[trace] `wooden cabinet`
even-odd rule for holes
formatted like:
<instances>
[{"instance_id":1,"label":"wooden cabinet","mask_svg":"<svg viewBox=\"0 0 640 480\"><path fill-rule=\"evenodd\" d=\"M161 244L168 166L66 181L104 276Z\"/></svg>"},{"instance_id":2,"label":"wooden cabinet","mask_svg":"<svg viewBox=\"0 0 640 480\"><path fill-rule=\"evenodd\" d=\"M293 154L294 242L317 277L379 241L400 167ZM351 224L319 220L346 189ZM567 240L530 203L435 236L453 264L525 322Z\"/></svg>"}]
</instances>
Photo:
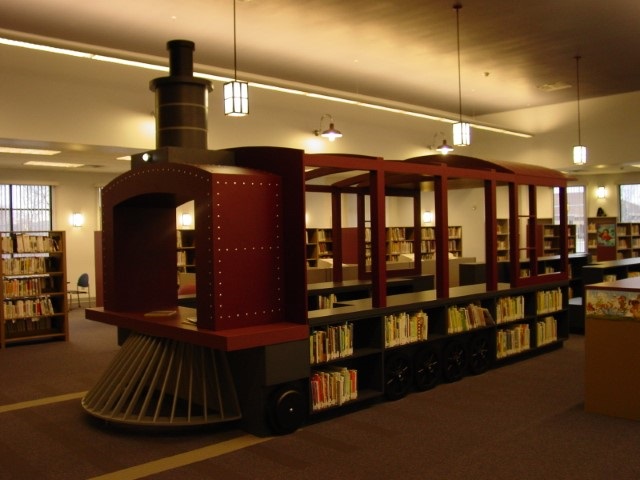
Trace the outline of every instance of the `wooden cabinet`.
<instances>
[{"instance_id":1,"label":"wooden cabinet","mask_svg":"<svg viewBox=\"0 0 640 480\"><path fill-rule=\"evenodd\" d=\"M585 336L585 411L629 419L640 420L640 371L636 367L640 361L640 354L637 347L640 341L640 313L637 308L637 297L640 292L640 278L628 278L619 281L588 286L586 290L587 305Z\"/></svg>"},{"instance_id":2,"label":"wooden cabinet","mask_svg":"<svg viewBox=\"0 0 640 480\"><path fill-rule=\"evenodd\" d=\"M0 346L3 348L10 344L35 340L68 339L67 294L65 250L65 233L61 231L53 232L27 232L23 233L9 232L0 233L2 257L0 270L3 286L1 293L3 308L1 315Z\"/></svg>"}]
</instances>

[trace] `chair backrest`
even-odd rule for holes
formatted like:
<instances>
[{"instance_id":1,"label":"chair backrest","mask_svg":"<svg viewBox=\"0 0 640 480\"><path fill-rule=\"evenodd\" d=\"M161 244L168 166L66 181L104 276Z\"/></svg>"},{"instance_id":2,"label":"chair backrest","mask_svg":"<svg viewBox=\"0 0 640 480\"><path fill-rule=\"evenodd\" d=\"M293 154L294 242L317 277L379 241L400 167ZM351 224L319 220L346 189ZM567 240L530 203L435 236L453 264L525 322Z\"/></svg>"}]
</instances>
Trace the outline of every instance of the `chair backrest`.
<instances>
[{"instance_id":1,"label":"chair backrest","mask_svg":"<svg viewBox=\"0 0 640 480\"><path fill-rule=\"evenodd\" d=\"M87 273L82 273L84 274L81 274L78 280L77 285L79 287L88 288L89 286L89 277Z\"/></svg>"}]
</instances>

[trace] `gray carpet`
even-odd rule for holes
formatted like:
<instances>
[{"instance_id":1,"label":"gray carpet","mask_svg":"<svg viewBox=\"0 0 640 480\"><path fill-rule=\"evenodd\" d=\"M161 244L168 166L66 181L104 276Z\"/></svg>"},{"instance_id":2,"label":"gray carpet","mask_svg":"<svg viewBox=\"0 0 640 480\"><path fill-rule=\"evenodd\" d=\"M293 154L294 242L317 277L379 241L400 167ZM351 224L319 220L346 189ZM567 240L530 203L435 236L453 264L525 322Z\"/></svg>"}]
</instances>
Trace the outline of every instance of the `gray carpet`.
<instances>
[{"instance_id":1,"label":"gray carpet","mask_svg":"<svg viewBox=\"0 0 640 480\"><path fill-rule=\"evenodd\" d=\"M640 423L583 412L583 390L584 340L579 336L572 336L562 349L427 391L412 394L396 402L381 402L318 422L312 422L292 435L277 437L228 453L196 461L186 461L184 466L150 464L182 454L248 437L232 424L195 432L169 432L159 433L123 431L87 417L77 398L0 413L0 479L38 478L75 480L113 474L107 478L201 479L471 479L640 479ZM71 311L71 341L16 346L0 351L0 406L88 390L117 351L115 328L82 319L82 310ZM139 471L125 470L141 465Z\"/></svg>"}]
</instances>

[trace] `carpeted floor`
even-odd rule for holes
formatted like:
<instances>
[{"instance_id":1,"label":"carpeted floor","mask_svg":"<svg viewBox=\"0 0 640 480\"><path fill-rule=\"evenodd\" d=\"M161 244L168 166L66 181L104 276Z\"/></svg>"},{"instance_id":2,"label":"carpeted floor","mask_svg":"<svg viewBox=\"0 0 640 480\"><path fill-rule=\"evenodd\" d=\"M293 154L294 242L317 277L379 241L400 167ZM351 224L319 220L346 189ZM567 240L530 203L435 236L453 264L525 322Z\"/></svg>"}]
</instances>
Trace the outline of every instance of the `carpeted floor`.
<instances>
[{"instance_id":1,"label":"carpeted floor","mask_svg":"<svg viewBox=\"0 0 640 480\"><path fill-rule=\"evenodd\" d=\"M0 352L0 479L135 479L327 479L636 479L640 478L640 423L583 412L584 340L579 336L572 336L562 349L427 391L412 394L396 402L380 402L344 414L311 423L290 436L259 438L249 435L232 424L190 432L136 432L107 425L88 416L80 407L81 394L92 386L117 351L115 328L83 319L83 310L71 311L71 341L15 346Z\"/></svg>"}]
</instances>

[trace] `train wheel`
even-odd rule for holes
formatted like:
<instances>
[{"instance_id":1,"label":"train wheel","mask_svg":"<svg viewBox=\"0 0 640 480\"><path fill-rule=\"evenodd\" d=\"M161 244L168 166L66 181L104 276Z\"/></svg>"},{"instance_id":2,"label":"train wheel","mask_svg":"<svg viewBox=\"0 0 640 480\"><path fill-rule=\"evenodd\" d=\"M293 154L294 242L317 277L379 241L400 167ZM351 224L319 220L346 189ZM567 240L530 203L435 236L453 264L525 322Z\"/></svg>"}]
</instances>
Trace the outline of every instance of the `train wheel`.
<instances>
[{"instance_id":1,"label":"train wheel","mask_svg":"<svg viewBox=\"0 0 640 480\"><path fill-rule=\"evenodd\" d=\"M459 340L451 340L446 346L443 353L443 364L444 362L443 374L446 381L453 382L462 378L467 362L467 354L464 343Z\"/></svg>"},{"instance_id":2,"label":"train wheel","mask_svg":"<svg viewBox=\"0 0 640 480\"><path fill-rule=\"evenodd\" d=\"M428 390L434 387L439 383L442 373L442 362L439 354L437 350L429 345L420 349L414 356L414 383L417 390L423 391Z\"/></svg>"},{"instance_id":3,"label":"train wheel","mask_svg":"<svg viewBox=\"0 0 640 480\"><path fill-rule=\"evenodd\" d=\"M272 393L269 403L267 412L271 428L275 434L287 434L293 432L303 425L306 419L309 407L306 397L295 387L285 386Z\"/></svg>"},{"instance_id":4,"label":"train wheel","mask_svg":"<svg viewBox=\"0 0 640 480\"><path fill-rule=\"evenodd\" d=\"M408 356L403 354L396 354L389 357L385 360L385 385L384 392L386 397L391 400L396 400L405 396L408 392L411 386L412 380L412 367L411 362Z\"/></svg>"},{"instance_id":5,"label":"train wheel","mask_svg":"<svg viewBox=\"0 0 640 480\"><path fill-rule=\"evenodd\" d=\"M488 370L491 364L491 354L492 350L487 335L476 335L471 340L469 346L469 369L472 374L480 374Z\"/></svg>"}]
</instances>

